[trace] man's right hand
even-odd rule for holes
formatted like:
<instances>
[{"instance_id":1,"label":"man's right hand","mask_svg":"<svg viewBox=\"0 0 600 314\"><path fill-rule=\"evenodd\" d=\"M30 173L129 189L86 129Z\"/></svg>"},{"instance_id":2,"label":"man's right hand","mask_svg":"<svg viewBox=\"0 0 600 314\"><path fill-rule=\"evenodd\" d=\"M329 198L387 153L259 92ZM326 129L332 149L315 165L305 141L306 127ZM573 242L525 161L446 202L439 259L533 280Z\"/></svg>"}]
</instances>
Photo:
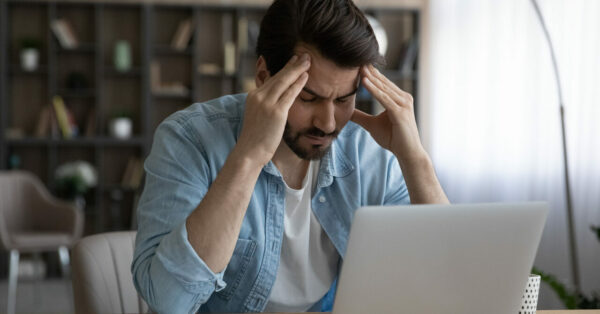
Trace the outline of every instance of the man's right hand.
<instances>
[{"instance_id":1,"label":"man's right hand","mask_svg":"<svg viewBox=\"0 0 600 314\"><path fill-rule=\"evenodd\" d=\"M262 166L266 164L273 156L282 138L290 107L305 85L308 78L308 70L310 66L310 59L307 53L299 57L295 55L288 62L277 74L266 79L264 83L256 89L248 93L246 101L242 130L236 148L243 155L257 162Z\"/></svg>"}]
</instances>

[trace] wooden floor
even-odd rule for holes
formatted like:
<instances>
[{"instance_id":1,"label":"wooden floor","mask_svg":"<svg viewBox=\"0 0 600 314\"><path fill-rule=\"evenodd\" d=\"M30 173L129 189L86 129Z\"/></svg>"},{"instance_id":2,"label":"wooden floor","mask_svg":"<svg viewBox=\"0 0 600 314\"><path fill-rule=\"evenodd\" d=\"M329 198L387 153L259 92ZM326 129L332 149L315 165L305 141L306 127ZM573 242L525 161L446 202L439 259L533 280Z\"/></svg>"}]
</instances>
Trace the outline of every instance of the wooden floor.
<instances>
[{"instance_id":1,"label":"wooden floor","mask_svg":"<svg viewBox=\"0 0 600 314\"><path fill-rule=\"evenodd\" d=\"M74 313L73 307L71 281L61 279L56 279L50 279L40 281L24 280L18 282L16 313ZM0 282L0 313L5 313L7 305L8 284L5 279Z\"/></svg>"}]
</instances>

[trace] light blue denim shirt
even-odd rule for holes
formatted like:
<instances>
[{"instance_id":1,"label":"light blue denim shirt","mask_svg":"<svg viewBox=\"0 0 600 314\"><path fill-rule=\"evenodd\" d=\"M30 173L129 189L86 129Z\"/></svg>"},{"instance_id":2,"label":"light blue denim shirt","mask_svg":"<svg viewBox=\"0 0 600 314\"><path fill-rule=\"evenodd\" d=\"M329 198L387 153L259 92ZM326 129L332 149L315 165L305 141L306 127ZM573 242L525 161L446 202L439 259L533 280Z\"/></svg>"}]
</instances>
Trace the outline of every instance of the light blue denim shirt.
<instances>
[{"instance_id":1,"label":"light blue denim shirt","mask_svg":"<svg viewBox=\"0 0 600 314\"><path fill-rule=\"evenodd\" d=\"M185 220L201 201L227 159L237 140L241 129L246 94L239 94L193 105L172 115L160 124L156 131L151 152L145 162L146 179L144 190L137 209L138 229L133 263L131 268L136 288L153 310L162 313L227 312L261 312L268 301L278 268L284 223L285 188L282 176L271 161L264 167L256 183L240 232L232 258L223 272L214 273L195 252L187 238ZM321 161L316 188L312 201L313 212L343 259L354 211L364 205L405 204L410 203L407 189L397 161L393 154L381 148L364 129L350 121L343 129ZM311 310L330 310L335 288L335 282L329 294Z\"/></svg>"}]
</instances>

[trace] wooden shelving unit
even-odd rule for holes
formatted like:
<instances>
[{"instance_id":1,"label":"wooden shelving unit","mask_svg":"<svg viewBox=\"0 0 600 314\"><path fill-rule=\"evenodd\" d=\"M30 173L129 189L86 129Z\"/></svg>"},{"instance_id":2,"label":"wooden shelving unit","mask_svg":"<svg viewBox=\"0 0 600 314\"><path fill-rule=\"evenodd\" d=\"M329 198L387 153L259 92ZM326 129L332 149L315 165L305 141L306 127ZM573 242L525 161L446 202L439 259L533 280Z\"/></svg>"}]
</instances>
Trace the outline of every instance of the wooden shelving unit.
<instances>
[{"instance_id":1,"label":"wooden shelving unit","mask_svg":"<svg viewBox=\"0 0 600 314\"><path fill-rule=\"evenodd\" d=\"M243 92L245 81L253 80L256 58L251 45L246 49L236 49L235 73L224 73L224 45L228 42L238 43L243 34L239 33L240 21L247 21L255 30L266 8L265 4L228 6L202 3L181 3L175 4L128 1L124 2L30 1L0 0L0 142L0 169L8 169L11 156L20 156L21 168L34 172L53 190L53 178L55 170L61 163L80 159L88 161L97 168L99 183L86 197L86 234L129 228L136 190L120 185L122 175L129 159L133 156L143 159L149 153L155 128L166 116L195 102L208 100L222 95ZM385 73L402 88L412 93L417 100L418 69L402 75L398 70L402 62L402 43L419 34L420 12L418 8L368 8L364 10L379 19L387 30L390 43L387 55L388 67ZM91 111L95 111L94 136L65 139L58 137L33 138L40 110L51 103L54 95L62 96L82 131L86 128L87 119ZM33 72L22 71L19 60L19 41L24 37L37 38L42 43L39 69ZM48 25L56 18L66 18L75 29L81 43L76 49L62 49ZM112 138L107 133L108 120L118 111L130 111L133 122L133 137L124 141ZM180 94L166 94L152 90L151 69L153 61L161 64L161 82L181 82L190 91ZM115 70L113 64L113 51L116 40L126 40L130 44L133 64L130 71L122 73ZM181 51L170 48L172 37L180 22L185 19L192 19L194 25L193 34L187 49ZM75 90L67 88L66 79L71 72L81 72L89 83L87 88ZM219 66L222 71L201 73L198 68L208 63ZM370 110L371 100L362 98L358 104L363 109ZM23 135L14 138L9 130L20 129Z\"/></svg>"}]
</instances>

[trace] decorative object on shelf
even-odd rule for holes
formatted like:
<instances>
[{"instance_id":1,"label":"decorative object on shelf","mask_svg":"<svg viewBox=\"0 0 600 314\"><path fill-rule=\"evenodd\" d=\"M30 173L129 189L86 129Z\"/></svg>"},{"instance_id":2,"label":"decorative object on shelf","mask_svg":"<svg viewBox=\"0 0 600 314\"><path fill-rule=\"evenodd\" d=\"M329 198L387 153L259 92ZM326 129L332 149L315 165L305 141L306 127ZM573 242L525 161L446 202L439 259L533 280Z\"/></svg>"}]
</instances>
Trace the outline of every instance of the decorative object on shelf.
<instances>
[{"instance_id":1,"label":"decorative object on shelf","mask_svg":"<svg viewBox=\"0 0 600 314\"><path fill-rule=\"evenodd\" d=\"M119 40L115 43L114 52L114 63L115 69L119 72L127 72L131 70L132 63L131 48L130 43L126 40Z\"/></svg>"},{"instance_id":2,"label":"decorative object on shelf","mask_svg":"<svg viewBox=\"0 0 600 314\"><path fill-rule=\"evenodd\" d=\"M21 165L21 159L19 155L13 153L13 154L10 155L8 159L8 169L13 170L19 169Z\"/></svg>"},{"instance_id":3,"label":"decorative object on shelf","mask_svg":"<svg viewBox=\"0 0 600 314\"><path fill-rule=\"evenodd\" d=\"M51 28L54 34L58 40L62 48L69 49L73 49L77 48L78 44L78 40L71 24L65 19L56 19L51 22Z\"/></svg>"},{"instance_id":4,"label":"decorative object on shelf","mask_svg":"<svg viewBox=\"0 0 600 314\"><path fill-rule=\"evenodd\" d=\"M176 31L172 38L171 45L172 48L179 51L182 51L186 49L192 35L193 25L191 19L187 19L180 22Z\"/></svg>"},{"instance_id":5,"label":"decorative object on shelf","mask_svg":"<svg viewBox=\"0 0 600 314\"><path fill-rule=\"evenodd\" d=\"M369 15L365 15L374 32L377 42L379 46L379 53L383 56L385 56L387 50L388 44L388 39L387 34L385 29L382 25L375 17Z\"/></svg>"},{"instance_id":6,"label":"decorative object on shelf","mask_svg":"<svg viewBox=\"0 0 600 314\"><path fill-rule=\"evenodd\" d=\"M20 139L25 137L25 133L23 129L16 127L14 128L12 128L6 129L5 134L6 135L4 135L6 139Z\"/></svg>"},{"instance_id":7,"label":"decorative object on shelf","mask_svg":"<svg viewBox=\"0 0 600 314\"><path fill-rule=\"evenodd\" d=\"M21 68L25 71L32 72L38 69L39 63L39 58L41 46L41 42L39 40L32 38L25 38L21 40L21 47L20 56Z\"/></svg>"},{"instance_id":8,"label":"decorative object on shelf","mask_svg":"<svg viewBox=\"0 0 600 314\"><path fill-rule=\"evenodd\" d=\"M164 83L161 80L161 67L158 61L155 60L151 62L150 76L151 86L152 92L154 96L177 97L186 97L190 95L190 89L181 82L177 81Z\"/></svg>"},{"instance_id":9,"label":"decorative object on shelf","mask_svg":"<svg viewBox=\"0 0 600 314\"><path fill-rule=\"evenodd\" d=\"M59 197L73 201L77 204L79 208L85 209L85 200L84 195L89 189L97 185L97 174L95 168L89 163L85 161L73 161L61 165L56 169L55 174L56 190Z\"/></svg>"},{"instance_id":10,"label":"decorative object on shelf","mask_svg":"<svg viewBox=\"0 0 600 314\"><path fill-rule=\"evenodd\" d=\"M203 75L217 75L221 73L221 68L218 64L212 63L203 63L198 66L198 72Z\"/></svg>"},{"instance_id":11,"label":"decorative object on shelf","mask_svg":"<svg viewBox=\"0 0 600 314\"><path fill-rule=\"evenodd\" d=\"M67 82L67 87L72 90L80 90L89 88L89 84L88 80L84 74L80 72L70 72L67 77L66 84Z\"/></svg>"},{"instance_id":12,"label":"decorative object on shelf","mask_svg":"<svg viewBox=\"0 0 600 314\"><path fill-rule=\"evenodd\" d=\"M109 132L112 137L119 139L127 139L131 137L132 133L133 124L130 115L124 114L120 114L112 118L109 122Z\"/></svg>"}]
</instances>

